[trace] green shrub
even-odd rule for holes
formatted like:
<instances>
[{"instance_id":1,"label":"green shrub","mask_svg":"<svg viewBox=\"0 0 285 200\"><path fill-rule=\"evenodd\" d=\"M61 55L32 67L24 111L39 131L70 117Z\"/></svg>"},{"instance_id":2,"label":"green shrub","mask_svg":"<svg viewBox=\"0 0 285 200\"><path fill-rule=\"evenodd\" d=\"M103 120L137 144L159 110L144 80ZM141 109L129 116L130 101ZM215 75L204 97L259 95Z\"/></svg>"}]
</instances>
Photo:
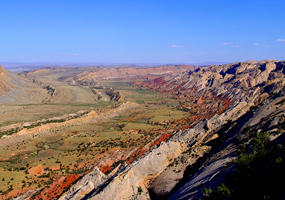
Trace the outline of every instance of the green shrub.
<instances>
[{"instance_id":1,"label":"green shrub","mask_svg":"<svg viewBox=\"0 0 285 200\"><path fill-rule=\"evenodd\" d=\"M242 145L244 150L234 162L236 168L235 173L227 176L223 183L214 190L206 188L204 190L204 197L209 200L216 199L265 199L280 199L283 195L283 185L276 182L277 178L281 181L285 179L284 169L285 165L284 160L284 148L269 141L269 133L261 133L249 142L247 140L246 143Z\"/></svg>"},{"instance_id":2,"label":"green shrub","mask_svg":"<svg viewBox=\"0 0 285 200\"><path fill-rule=\"evenodd\" d=\"M140 185L138 188L138 194L141 194L143 191L142 187Z\"/></svg>"},{"instance_id":3,"label":"green shrub","mask_svg":"<svg viewBox=\"0 0 285 200\"><path fill-rule=\"evenodd\" d=\"M253 141L253 145L252 150L249 154L240 154L240 156L235 162L237 169L236 169L238 173L245 173L245 172L249 173L256 172L260 167L260 166L268 160L268 155L269 155L271 151L269 145L269 135L266 133L261 133L256 136Z\"/></svg>"},{"instance_id":4,"label":"green shrub","mask_svg":"<svg viewBox=\"0 0 285 200\"><path fill-rule=\"evenodd\" d=\"M231 195L231 194L230 190L226 187L224 183L223 183L217 187L216 190L209 189L205 188L204 190L205 196L205 200L210 200L214 199L225 200L230 199Z\"/></svg>"}]
</instances>

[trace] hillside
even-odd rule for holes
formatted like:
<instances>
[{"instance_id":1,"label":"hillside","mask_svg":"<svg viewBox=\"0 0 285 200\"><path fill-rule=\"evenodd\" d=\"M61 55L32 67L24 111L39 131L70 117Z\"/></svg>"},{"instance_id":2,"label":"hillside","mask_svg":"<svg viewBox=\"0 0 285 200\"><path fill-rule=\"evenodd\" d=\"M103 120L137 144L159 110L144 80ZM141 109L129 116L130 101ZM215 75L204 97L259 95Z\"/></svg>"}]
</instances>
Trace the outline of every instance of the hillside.
<instances>
[{"instance_id":1,"label":"hillside","mask_svg":"<svg viewBox=\"0 0 285 200\"><path fill-rule=\"evenodd\" d=\"M21 104L38 103L42 101L44 99L48 97L46 90L35 84L29 80L18 75L10 72L6 70L2 67L0 65L0 104Z\"/></svg>"},{"instance_id":2,"label":"hillside","mask_svg":"<svg viewBox=\"0 0 285 200\"><path fill-rule=\"evenodd\" d=\"M11 90L15 89L19 89L20 84L15 77L14 77L6 70L1 66L0 67L0 96L6 95L7 93L11 92Z\"/></svg>"}]
</instances>

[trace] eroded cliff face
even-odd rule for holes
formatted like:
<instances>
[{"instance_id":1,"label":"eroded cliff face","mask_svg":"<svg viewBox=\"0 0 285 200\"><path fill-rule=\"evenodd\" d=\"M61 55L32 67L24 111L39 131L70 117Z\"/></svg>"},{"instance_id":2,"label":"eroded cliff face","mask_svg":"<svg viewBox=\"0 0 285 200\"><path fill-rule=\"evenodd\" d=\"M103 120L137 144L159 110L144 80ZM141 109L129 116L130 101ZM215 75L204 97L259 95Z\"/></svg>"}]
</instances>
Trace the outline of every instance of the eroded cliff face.
<instances>
[{"instance_id":1,"label":"eroded cliff face","mask_svg":"<svg viewBox=\"0 0 285 200\"><path fill-rule=\"evenodd\" d=\"M173 159L185 151L186 147L183 143L172 141L164 142L159 145L159 148L155 148L153 149L133 163L128 166L120 173L119 173L103 186L103 190L96 191L92 191L92 192L89 198L92 199L106 199L106 197L112 199L138 199L140 198L144 199L149 198L148 195L147 187L151 181L159 175L169 164Z\"/></svg>"},{"instance_id":2,"label":"eroded cliff face","mask_svg":"<svg viewBox=\"0 0 285 200\"><path fill-rule=\"evenodd\" d=\"M267 98L272 106L276 100L284 99L283 93L285 81L284 76L284 69L285 63L276 61L265 61L257 62L249 61L251 62L237 63L230 65L224 65L199 69L194 72L186 73L172 77L166 77L136 84L146 88L151 88L161 91L174 93L185 96L192 93L205 95L211 95L224 101L224 109L209 119L203 120L193 127L176 133L168 140L155 147L96 188L95 188L84 198L91 199L149 199L149 188L157 196L166 196L183 177L183 174L187 167L194 165L198 158L203 156L206 153L213 155L212 162L206 163L207 169L197 172L194 180L189 177L190 182L181 186L179 190L170 197L174 199L201 197L201 188L197 188L199 182L204 183L213 179L221 168L225 168L230 165L235 157L234 152L239 139L232 139L238 136L247 121L247 114L252 106L257 106ZM219 150L215 150L214 147L210 142L224 135L222 134L227 134L228 139ZM238 130L233 128L236 123L243 118ZM197 103L203 101L203 98L199 97ZM283 110L283 103L278 109ZM193 185L189 190L189 183ZM273 113L268 112L266 117ZM262 113L265 108L260 108Z\"/></svg>"},{"instance_id":3,"label":"eroded cliff face","mask_svg":"<svg viewBox=\"0 0 285 200\"><path fill-rule=\"evenodd\" d=\"M156 79L139 83L137 84L143 87L156 89L160 91L164 91L175 92L179 95L187 95L187 93L200 92L198 93L209 92L215 96L221 98L240 99L247 95L255 96L256 99L253 99L252 103L255 103L267 97L265 93L269 93L276 87L282 86L284 83L284 62L270 61L263 61L259 62L249 61L247 62L230 64L226 65L215 66L200 68L192 72L181 74L175 76ZM248 101L248 98L244 98L245 101Z\"/></svg>"}]
</instances>

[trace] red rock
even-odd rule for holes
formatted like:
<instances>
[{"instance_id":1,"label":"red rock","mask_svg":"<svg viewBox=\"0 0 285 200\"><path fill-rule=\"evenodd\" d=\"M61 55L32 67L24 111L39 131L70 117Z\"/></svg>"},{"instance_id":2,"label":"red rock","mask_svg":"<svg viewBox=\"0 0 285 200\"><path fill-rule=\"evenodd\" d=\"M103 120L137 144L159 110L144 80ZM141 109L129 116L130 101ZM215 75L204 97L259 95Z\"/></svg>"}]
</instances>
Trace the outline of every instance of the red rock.
<instances>
[{"instance_id":1,"label":"red rock","mask_svg":"<svg viewBox=\"0 0 285 200\"><path fill-rule=\"evenodd\" d=\"M34 174L32 175L40 176L44 174L44 171L41 164L40 164L35 167L30 168L28 171L29 174Z\"/></svg>"},{"instance_id":2,"label":"red rock","mask_svg":"<svg viewBox=\"0 0 285 200\"><path fill-rule=\"evenodd\" d=\"M41 193L36 196L32 198L35 200L51 200L56 199L73 183L81 176L79 175L69 175L65 177L63 176L58 179L51 184L40 192Z\"/></svg>"}]
</instances>

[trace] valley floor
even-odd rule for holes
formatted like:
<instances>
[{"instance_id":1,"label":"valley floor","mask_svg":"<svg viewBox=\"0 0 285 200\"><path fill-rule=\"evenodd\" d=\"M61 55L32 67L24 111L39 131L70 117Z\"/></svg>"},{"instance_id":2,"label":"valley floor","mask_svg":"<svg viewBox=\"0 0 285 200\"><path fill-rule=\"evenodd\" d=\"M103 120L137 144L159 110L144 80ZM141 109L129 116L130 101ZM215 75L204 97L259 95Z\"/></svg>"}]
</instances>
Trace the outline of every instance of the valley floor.
<instances>
[{"instance_id":1,"label":"valley floor","mask_svg":"<svg viewBox=\"0 0 285 200\"><path fill-rule=\"evenodd\" d=\"M63 91L62 95L58 95L49 102L31 102L20 104L11 103L0 105L1 116L0 123L0 175L2 198L15 197L31 189L42 188L61 177L76 174L83 174L96 166L105 173L124 161L131 162L137 157L141 155L154 145L156 140L161 141L160 137L168 130L172 134L173 130L189 125L195 121L184 121L192 114L178 109L181 102L172 98L172 95L158 93L140 89L130 84L128 80L105 81L103 84L120 92L124 98L124 102L104 101L98 101L88 86L70 86L63 82L57 81L58 76L39 78L39 80L46 85L51 85L58 91ZM67 95L72 98L66 99Z\"/></svg>"}]
</instances>

